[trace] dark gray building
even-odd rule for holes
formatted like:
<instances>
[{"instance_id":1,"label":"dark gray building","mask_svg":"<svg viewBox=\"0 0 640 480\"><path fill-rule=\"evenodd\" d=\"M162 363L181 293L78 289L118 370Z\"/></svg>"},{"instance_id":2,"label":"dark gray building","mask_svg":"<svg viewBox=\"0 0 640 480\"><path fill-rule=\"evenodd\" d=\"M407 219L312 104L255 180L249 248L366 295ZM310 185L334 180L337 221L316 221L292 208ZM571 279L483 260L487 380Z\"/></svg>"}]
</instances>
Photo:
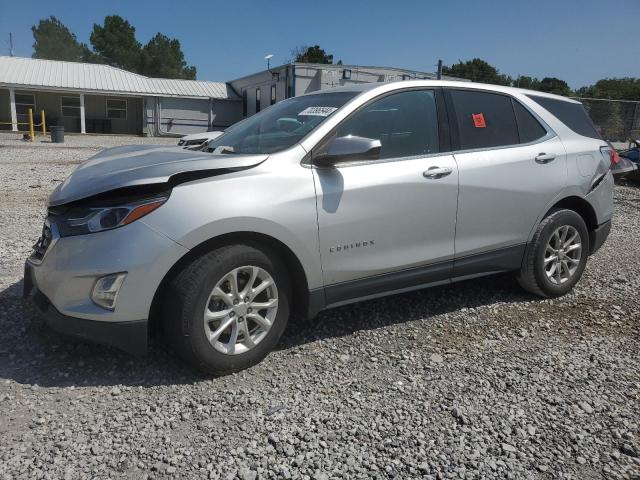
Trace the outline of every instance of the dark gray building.
<instances>
[{"instance_id":1,"label":"dark gray building","mask_svg":"<svg viewBox=\"0 0 640 480\"><path fill-rule=\"evenodd\" d=\"M242 111L243 117L249 116L266 107L283 99L315 91L351 84L379 82L386 82L415 79L437 79L436 74L405 69L386 67L346 65L300 63L290 63L249 75L229 82L234 91L242 98ZM442 78L455 80L447 77Z\"/></svg>"}]
</instances>

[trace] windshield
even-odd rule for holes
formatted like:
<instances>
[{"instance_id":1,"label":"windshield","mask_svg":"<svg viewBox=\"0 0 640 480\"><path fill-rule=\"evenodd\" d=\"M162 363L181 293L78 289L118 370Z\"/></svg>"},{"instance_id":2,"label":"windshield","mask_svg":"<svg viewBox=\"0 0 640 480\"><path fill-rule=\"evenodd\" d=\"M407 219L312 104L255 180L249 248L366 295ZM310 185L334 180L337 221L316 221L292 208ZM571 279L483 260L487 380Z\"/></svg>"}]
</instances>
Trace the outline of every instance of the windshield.
<instances>
[{"instance_id":1,"label":"windshield","mask_svg":"<svg viewBox=\"0 0 640 480\"><path fill-rule=\"evenodd\" d=\"M312 130L347 102L356 96L359 92L335 92L316 94L291 98L278 103L247 119L227 129L223 135L208 143L207 150L227 153L258 154L269 154L289 148L298 142Z\"/></svg>"}]
</instances>

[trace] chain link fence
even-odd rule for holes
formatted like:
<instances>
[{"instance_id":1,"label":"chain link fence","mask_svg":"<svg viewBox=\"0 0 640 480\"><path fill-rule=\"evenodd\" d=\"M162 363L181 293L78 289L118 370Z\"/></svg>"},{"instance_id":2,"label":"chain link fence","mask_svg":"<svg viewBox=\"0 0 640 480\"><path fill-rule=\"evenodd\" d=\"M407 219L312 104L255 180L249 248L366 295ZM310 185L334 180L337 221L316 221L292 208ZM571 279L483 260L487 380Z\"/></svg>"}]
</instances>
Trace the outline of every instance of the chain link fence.
<instances>
[{"instance_id":1,"label":"chain link fence","mask_svg":"<svg viewBox=\"0 0 640 480\"><path fill-rule=\"evenodd\" d=\"M640 102L635 101L572 97L583 103L593 121L600 130L603 137L613 143L622 143L634 139L640 139Z\"/></svg>"}]
</instances>

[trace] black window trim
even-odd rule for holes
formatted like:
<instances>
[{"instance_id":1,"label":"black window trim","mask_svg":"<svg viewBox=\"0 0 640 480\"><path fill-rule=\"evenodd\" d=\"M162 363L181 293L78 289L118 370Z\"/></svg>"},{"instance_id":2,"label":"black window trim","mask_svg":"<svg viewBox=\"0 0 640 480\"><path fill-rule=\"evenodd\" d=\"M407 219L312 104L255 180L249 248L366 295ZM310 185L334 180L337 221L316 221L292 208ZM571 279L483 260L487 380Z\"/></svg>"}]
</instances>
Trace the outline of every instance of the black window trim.
<instances>
[{"instance_id":1,"label":"black window trim","mask_svg":"<svg viewBox=\"0 0 640 480\"><path fill-rule=\"evenodd\" d=\"M485 151L501 149L514 148L533 145L544 142L557 136L554 130L534 111L530 107L519 100L512 95L503 92L474 88L456 87L443 87L443 90L447 112L449 114L449 127L451 134L451 152L455 154L480 152ZM461 149L459 132L457 123L455 119L455 111L452 98L450 93L454 90L467 91L486 93L505 96L511 99L515 118L515 109L513 103L515 100L526 109L540 123L543 128L547 132L545 136L531 142L513 144L469 149ZM518 130L518 139L520 136L517 121L516 126Z\"/></svg>"},{"instance_id":2,"label":"black window trim","mask_svg":"<svg viewBox=\"0 0 640 480\"><path fill-rule=\"evenodd\" d=\"M309 155L305 156L301 163L304 166L309 166L316 168L312 162L313 156L326 147L327 143L334 138L340 126L355 115L363 110L373 103L391 95L412 91L420 91L429 90L434 92L436 106L438 126L439 148L439 152L429 154L387 158L381 159L363 160L341 163L340 167L348 167L382 163L387 163L412 160L420 158L430 158L452 154L451 145L451 140L450 125L442 87L421 86L398 89L386 92L371 99L353 111L337 125L314 146Z\"/></svg>"}]
</instances>

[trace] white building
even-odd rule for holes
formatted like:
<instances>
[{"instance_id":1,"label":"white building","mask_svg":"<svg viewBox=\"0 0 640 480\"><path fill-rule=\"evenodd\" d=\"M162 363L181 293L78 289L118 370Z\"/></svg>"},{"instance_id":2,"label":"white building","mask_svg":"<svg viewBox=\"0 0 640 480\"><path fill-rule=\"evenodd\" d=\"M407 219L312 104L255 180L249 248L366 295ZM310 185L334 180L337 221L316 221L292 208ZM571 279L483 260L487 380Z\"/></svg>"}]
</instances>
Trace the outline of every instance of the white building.
<instances>
[{"instance_id":1,"label":"white building","mask_svg":"<svg viewBox=\"0 0 640 480\"><path fill-rule=\"evenodd\" d=\"M34 111L35 122L39 122L40 112L44 109L47 125L64 125L66 132L155 135L181 135L214 129L223 129L237 121L241 113L241 100L226 83L218 82L150 78L106 65L0 56L0 122L11 122L0 127L13 130L26 130L27 114L29 107Z\"/></svg>"}]
</instances>

